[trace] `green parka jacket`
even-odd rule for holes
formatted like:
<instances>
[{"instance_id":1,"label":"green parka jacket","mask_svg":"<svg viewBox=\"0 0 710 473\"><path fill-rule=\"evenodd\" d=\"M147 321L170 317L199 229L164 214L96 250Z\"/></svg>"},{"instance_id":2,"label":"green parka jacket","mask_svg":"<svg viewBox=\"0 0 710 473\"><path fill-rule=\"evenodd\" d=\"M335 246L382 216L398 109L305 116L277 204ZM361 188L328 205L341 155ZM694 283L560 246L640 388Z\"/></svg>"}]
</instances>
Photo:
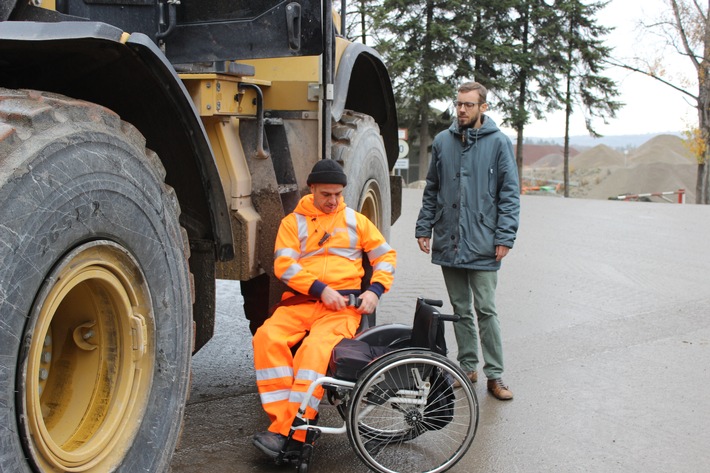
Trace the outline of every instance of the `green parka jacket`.
<instances>
[{"instance_id":1,"label":"green parka jacket","mask_svg":"<svg viewBox=\"0 0 710 473\"><path fill-rule=\"evenodd\" d=\"M433 236L432 251L432 262L439 265L477 270L498 270L501 264L495 260L495 247L499 245L513 248L519 223L520 195L517 167L510 139L502 133L490 117L483 115L483 124L479 129L469 128L461 132L456 122L435 137L432 147L432 157L426 180L421 209L417 220L415 234L416 238Z\"/></svg>"}]
</instances>

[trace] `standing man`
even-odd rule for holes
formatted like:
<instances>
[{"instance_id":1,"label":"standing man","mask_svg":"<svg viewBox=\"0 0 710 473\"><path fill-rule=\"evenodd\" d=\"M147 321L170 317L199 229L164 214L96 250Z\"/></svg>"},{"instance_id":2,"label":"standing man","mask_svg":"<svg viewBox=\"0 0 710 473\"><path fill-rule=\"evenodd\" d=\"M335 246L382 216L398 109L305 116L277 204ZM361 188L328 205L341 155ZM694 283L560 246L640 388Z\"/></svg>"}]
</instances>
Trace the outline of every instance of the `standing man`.
<instances>
[{"instance_id":1,"label":"standing man","mask_svg":"<svg viewBox=\"0 0 710 473\"><path fill-rule=\"evenodd\" d=\"M488 109L486 88L477 82L468 82L460 85L455 105L458 120L436 136L432 146L432 157L426 180L421 209L417 220L415 236L422 251L432 255L432 262L441 266L450 301L455 312L462 317L454 326L458 349L458 362L472 383L477 381L479 332L484 362L483 372L488 379L487 388L498 400L513 399L512 391L503 383L502 375L504 368L501 331L495 304L495 293L498 272L502 260L513 246L519 222L519 185L517 167L510 139L501 132L491 118L483 114ZM478 332L474 323L473 308L477 316ZM433 230L433 247L430 242Z\"/></svg>"},{"instance_id":2,"label":"standing man","mask_svg":"<svg viewBox=\"0 0 710 473\"><path fill-rule=\"evenodd\" d=\"M256 331L253 341L255 372L262 405L271 422L268 431L255 434L253 444L268 456L276 458L285 445L292 423L309 387L313 381L325 375L333 347L341 340L355 336L362 315L373 313L381 295L391 289L396 263L396 253L387 243L378 229L368 218L345 205L341 196L348 179L337 161L327 159L317 162L306 180L312 193L301 198L295 210L282 220L275 243L274 274L295 292L286 292L274 314ZM318 386L306 410L305 419L316 418L323 388ZM361 293L363 273L362 257L367 257L373 269L369 287ZM349 293L358 296L362 301L359 309L347 306ZM305 440L306 431L296 431L292 438L300 443ZM291 348L302 340L302 344L293 357Z\"/></svg>"}]
</instances>

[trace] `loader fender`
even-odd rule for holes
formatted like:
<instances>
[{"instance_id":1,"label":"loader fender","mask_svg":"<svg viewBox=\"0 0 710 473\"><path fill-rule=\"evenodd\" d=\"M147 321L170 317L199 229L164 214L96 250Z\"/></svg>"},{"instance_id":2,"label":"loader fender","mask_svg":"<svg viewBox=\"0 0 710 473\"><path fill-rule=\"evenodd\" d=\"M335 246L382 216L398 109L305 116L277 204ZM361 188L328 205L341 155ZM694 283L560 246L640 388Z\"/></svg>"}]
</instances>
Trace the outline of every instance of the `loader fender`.
<instances>
[{"instance_id":1,"label":"loader fender","mask_svg":"<svg viewBox=\"0 0 710 473\"><path fill-rule=\"evenodd\" d=\"M393 169L399 151L396 106L389 75L380 55L374 49L359 43L351 43L345 49L339 61L334 84L334 99L331 111L333 122L339 122L346 110L350 110L371 116L377 124L383 139L390 171Z\"/></svg>"},{"instance_id":2,"label":"loader fender","mask_svg":"<svg viewBox=\"0 0 710 473\"><path fill-rule=\"evenodd\" d=\"M100 22L76 21L50 23L0 21L0 86L15 89L32 89L58 93L104 106L137 128L146 139L147 146L156 152L167 172L166 183L175 190L183 212L181 220L191 239L214 243L215 258L222 261L233 259L234 252L228 207L211 148L201 121L183 84L163 53L148 36L138 33L128 35L114 27Z\"/></svg>"}]
</instances>

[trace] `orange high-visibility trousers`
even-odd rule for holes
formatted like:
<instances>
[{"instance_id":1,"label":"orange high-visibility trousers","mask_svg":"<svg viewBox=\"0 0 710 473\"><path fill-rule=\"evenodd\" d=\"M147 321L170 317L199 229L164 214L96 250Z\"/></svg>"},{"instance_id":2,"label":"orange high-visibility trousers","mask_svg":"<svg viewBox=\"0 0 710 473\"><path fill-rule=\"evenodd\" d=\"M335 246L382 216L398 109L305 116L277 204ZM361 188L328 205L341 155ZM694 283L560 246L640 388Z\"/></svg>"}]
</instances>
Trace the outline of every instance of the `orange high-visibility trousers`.
<instances>
[{"instance_id":1,"label":"orange high-visibility trousers","mask_svg":"<svg viewBox=\"0 0 710 473\"><path fill-rule=\"evenodd\" d=\"M321 301L289 306L279 307L274 313L257 331L253 339L254 361L258 389L263 407L270 419L269 431L287 435L306 392L313 381L325 375L333 348L341 339L353 337L360 323L361 315L349 306L340 311L330 311ZM306 410L305 419L314 419L318 411L318 406L324 390L319 386L315 390ZM306 432L298 431L294 433L294 440L304 441ZM303 342L294 357L291 352L291 348L303 338ZM305 332L310 332L304 340Z\"/></svg>"}]
</instances>

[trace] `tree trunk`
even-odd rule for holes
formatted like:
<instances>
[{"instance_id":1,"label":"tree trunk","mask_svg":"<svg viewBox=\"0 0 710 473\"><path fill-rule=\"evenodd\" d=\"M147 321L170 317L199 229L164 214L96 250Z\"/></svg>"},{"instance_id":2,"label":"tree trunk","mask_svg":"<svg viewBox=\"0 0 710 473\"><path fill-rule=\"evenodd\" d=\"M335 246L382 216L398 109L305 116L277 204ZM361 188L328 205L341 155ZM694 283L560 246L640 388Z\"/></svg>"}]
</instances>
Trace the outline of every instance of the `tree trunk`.
<instances>
[{"instance_id":1,"label":"tree trunk","mask_svg":"<svg viewBox=\"0 0 710 473\"><path fill-rule=\"evenodd\" d=\"M708 205L706 204L710 204L710 164L708 160L710 159L710 151L706 151L705 158L703 174L702 187L703 199L702 203Z\"/></svg>"},{"instance_id":2,"label":"tree trunk","mask_svg":"<svg viewBox=\"0 0 710 473\"><path fill-rule=\"evenodd\" d=\"M430 138L429 137L429 126L427 114L422 114L420 122L419 133L419 139L420 143L419 150L419 173L418 180L425 180L429 166L429 159L430 155L428 150Z\"/></svg>"},{"instance_id":3,"label":"tree trunk","mask_svg":"<svg viewBox=\"0 0 710 473\"><path fill-rule=\"evenodd\" d=\"M523 168L523 139L524 132L523 127L519 127L516 131L517 133L516 156L516 160L519 176L519 185L522 194L523 188L523 180L522 176Z\"/></svg>"},{"instance_id":4,"label":"tree trunk","mask_svg":"<svg viewBox=\"0 0 710 473\"><path fill-rule=\"evenodd\" d=\"M569 138L570 117L572 113L571 85L572 79L572 47L569 45L568 54L568 68L566 78L565 112L565 133L564 140L563 163L563 171L564 197L569 197L569 146L570 136ZM571 38L573 31L573 22L570 21L569 32Z\"/></svg>"}]
</instances>

